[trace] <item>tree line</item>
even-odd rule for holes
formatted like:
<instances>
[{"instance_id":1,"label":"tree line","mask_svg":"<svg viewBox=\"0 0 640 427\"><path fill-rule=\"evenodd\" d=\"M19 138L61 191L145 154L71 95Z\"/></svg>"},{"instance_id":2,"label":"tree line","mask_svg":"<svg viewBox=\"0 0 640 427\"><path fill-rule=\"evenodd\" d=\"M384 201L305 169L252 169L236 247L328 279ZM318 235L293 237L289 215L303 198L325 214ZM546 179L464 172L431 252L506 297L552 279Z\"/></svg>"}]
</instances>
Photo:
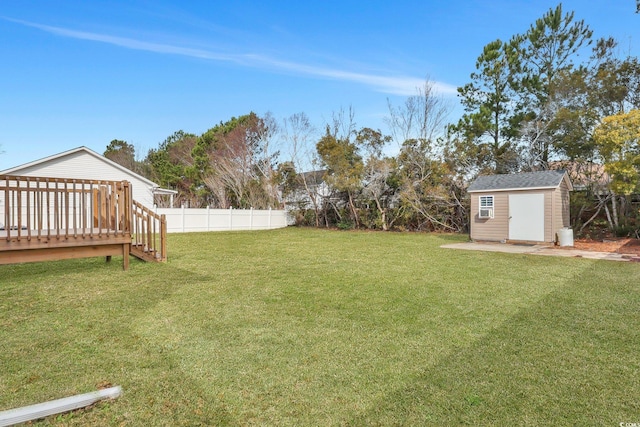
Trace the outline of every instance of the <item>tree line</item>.
<instances>
[{"instance_id":1,"label":"tree line","mask_svg":"<svg viewBox=\"0 0 640 427\"><path fill-rule=\"evenodd\" d=\"M465 114L453 124L448 119L451 108L428 80L399 106L388 102L387 135L376 129L357 126L353 109L335 111L328 122L318 130L302 112L278 121L269 114L262 116L252 113L217 124L199 136L179 130L138 160L133 145L117 139L110 143L104 155L164 186L178 191L177 203L194 207L289 208L300 224L328 227L381 229L466 231L469 221L469 201L465 188L477 175L566 168L579 190L572 195L572 224L579 233L601 223L617 234L638 233L638 207L636 198L640 191L640 67L637 57L623 54L614 38L593 39L592 29L572 12L564 13L560 4L535 21L526 31L506 41L498 39L487 44L478 57L469 82L457 90Z\"/></svg>"}]
</instances>

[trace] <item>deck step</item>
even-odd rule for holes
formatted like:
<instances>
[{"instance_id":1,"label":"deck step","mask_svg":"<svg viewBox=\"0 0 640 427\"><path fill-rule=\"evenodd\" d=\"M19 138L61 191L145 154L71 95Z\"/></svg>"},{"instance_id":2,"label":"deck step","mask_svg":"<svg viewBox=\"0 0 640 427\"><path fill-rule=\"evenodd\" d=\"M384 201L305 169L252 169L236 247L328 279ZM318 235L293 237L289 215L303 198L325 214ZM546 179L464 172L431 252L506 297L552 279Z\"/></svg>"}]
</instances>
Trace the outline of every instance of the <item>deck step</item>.
<instances>
[{"instance_id":1,"label":"deck step","mask_svg":"<svg viewBox=\"0 0 640 427\"><path fill-rule=\"evenodd\" d=\"M159 255L156 251L155 253L144 249L144 245L139 245L131 244L130 250L130 254L135 257L144 261L149 262L162 262Z\"/></svg>"}]
</instances>

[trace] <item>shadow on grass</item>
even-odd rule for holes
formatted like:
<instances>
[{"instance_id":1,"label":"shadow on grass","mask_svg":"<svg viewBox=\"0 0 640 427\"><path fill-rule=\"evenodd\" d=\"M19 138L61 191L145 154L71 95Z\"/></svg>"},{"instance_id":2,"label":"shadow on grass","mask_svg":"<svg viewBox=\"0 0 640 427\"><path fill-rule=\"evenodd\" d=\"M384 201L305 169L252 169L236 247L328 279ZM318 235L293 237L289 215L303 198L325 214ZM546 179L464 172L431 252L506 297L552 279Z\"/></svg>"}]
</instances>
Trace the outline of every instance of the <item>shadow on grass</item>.
<instances>
[{"instance_id":1,"label":"shadow on grass","mask_svg":"<svg viewBox=\"0 0 640 427\"><path fill-rule=\"evenodd\" d=\"M405 388L396 391L373 403L368 411L348 421L348 425L456 425L460 424L499 425L610 425L637 418L640 405L636 398L640 383L639 371L640 334L636 326L640 321L639 269L628 266L613 267L609 261L600 261L526 310L520 312L482 339L458 350L448 359L428 369ZM626 283L609 283L606 272L608 268L629 268Z\"/></svg>"},{"instance_id":2,"label":"shadow on grass","mask_svg":"<svg viewBox=\"0 0 640 427\"><path fill-rule=\"evenodd\" d=\"M466 242L470 241L469 234L467 233L434 233L432 235L439 239L449 243Z\"/></svg>"},{"instance_id":3,"label":"shadow on grass","mask_svg":"<svg viewBox=\"0 0 640 427\"><path fill-rule=\"evenodd\" d=\"M123 397L107 405L99 405L90 411L68 414L64 420L74 425L101 425L131 422L142 423L146 419L166 419L166 425L226 425L234 423L227 410L204 392L181 368L176 355L164 348L162 343L140 334L136 324L141 314L158 312L158 306L170 304L174 295L186 286L195 286L213 281L212 275L186 268L179 263L151 264L132 259L129 271L121 271L121 258L116 257L106 265L104 258L93 258L12 265L6 267L8 274L0 280L0 299L4 293L12 302L0 316L0 367L0 410L13 408L93 390L97 383L105 382L123 386ZM45 359L48 367L41 367Z\"/></svg>"},{"instance_id":4,"label":"shadow on grass","mask_svg":"<svg viewBox=\"0 0 640 427\"><path fill-rule=\"evenodd\" d=\"M122 270L122 257L114 257L110 262L106 262L104 257L93 257L89 258L74 259L54 261L50 261L26 263L3 265L2 268L6 275L6 279L19 280L23 278L30 281L41 276L45 276L50 280L71 273L84 273L98 271L106 273L116 270ZM136 259L130 259L130 263L134 268L140 261Z\"/></svg>"},{"instance_id":5,"label":"shadow on grass","mask_svg":"<svg viewBox=\"0 0 640 427\"><path fill-rule=\"evenodd\" d=\"M225 404L224 399L211 393L216 388L194 375L193 369L192 350L181 347L195 344L192 340L180 336L184 331L180 312L173 311L174 305L183 306L177 293L185 286L197 288L213 283L212 277L180 269L174 269L165 276L168 281L175 280L178 284L170 289L164 288L161 292L163 297L154 299L153 303L140 310L128 325L128 334L136 338L136 346L118 351L116 365L125 367L131 372L122 378L123 389L132 394L131 407L120 411L119 423L133 422L133 424L145 423L147 419L151 425L161 421L165 425L239 425L238 421L230 413ZM200 362L207 364L206 356ZM174 331L173 326L178 327L178 331ZM128 420L126 414L133 415ZM172 336L175 332L179 337Z\"/></svg>"}]
</instances>

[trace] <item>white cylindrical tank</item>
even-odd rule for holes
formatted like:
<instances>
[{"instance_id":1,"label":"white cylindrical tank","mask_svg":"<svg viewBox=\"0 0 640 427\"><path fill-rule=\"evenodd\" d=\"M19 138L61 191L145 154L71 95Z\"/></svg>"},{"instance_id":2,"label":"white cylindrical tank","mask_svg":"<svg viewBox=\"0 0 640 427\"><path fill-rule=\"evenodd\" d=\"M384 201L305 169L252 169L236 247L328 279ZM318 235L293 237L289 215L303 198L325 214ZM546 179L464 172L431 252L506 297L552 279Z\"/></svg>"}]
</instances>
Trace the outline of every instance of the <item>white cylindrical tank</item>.
<instances>
[{"instance_id":1,"label":"white cylindrical tank","mask_svg":"<svg viewBox=\"0 0 640 427\"><path fill-rule=\"evenodd\" d=\"M557 233L559 246L574 246L573 230L569 227L565 227L560 229Z\"/></svg>"}]
</instances>

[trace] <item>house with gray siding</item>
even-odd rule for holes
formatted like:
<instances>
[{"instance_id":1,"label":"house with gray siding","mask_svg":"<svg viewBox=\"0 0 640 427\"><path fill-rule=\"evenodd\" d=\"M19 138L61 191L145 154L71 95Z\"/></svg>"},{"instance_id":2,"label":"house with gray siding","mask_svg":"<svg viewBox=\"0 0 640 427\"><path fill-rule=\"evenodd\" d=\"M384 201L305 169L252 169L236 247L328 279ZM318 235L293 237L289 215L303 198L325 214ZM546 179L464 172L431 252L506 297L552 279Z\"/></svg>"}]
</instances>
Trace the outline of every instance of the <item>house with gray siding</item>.
<instances>
[{"instance_id":1,"label":"house with gray siding","mask_svg":"<svg viewBox=\"0 0 640 427\"><path fill-rule=\"evenodd\" d=\"M570 227L569 194L573 187L568 175L563 169L523 173L480 176L472 182L468 189L471 199L470 224L470 238L475 241L528 242L554 244L557 240L557 234L563 228Z\"/></svg>"}]
</instances>

